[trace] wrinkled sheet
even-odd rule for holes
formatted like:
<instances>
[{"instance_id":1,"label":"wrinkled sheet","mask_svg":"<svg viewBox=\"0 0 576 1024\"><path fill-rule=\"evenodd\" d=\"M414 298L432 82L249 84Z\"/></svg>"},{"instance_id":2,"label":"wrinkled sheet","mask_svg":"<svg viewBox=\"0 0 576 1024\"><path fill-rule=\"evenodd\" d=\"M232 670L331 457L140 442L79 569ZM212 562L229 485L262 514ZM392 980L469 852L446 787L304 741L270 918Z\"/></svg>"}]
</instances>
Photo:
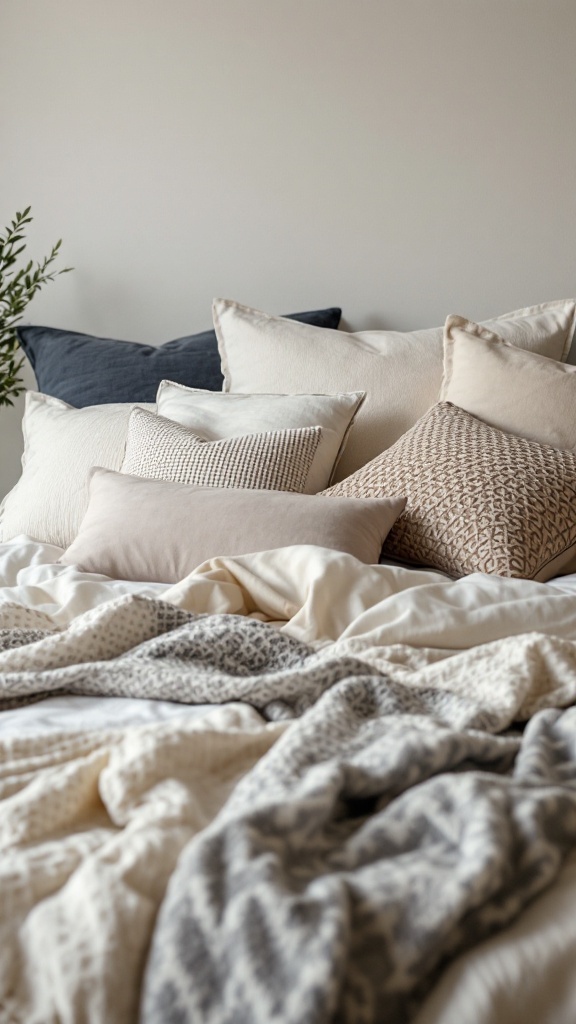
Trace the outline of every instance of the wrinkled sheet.
<instances>
[{"instance_id":1,"label":"wrinkled sheet","mask_svg":"<svg viewBox=\"0 0 576 1024\"><path fill-rule=\"evenodd\" d=\"M566 578L547 585L477 576L453 583L432 572L417 572L389 566L364 567L350 558L312 548L296 548L235 559L214 559L174 588L113 582L52 564L56 550L29 543L0 546L0 574L7 586L0 590L0 629L9 627L24 608L35 609L25 627L42 632L64 627L82 613L98 608L118 595L158 595L185 610L238 615L270 623L282 634L311 644L319 655L356 659L410 688L430 687L462 696L480 690L492 728L521 707L526 718L549 705L563 707L572 703L573 639L576 635L575 579ZM74 999L94 999L97 1005L89 1020L115 1020L113 1005L120 998L109 975L116 944L105 944L106 925L114 933L118 923L109 906L97 907L105 892L129 892L140 924L141 945L132 957L133 928L120 929L120 944L136 977L141 973L155 913L170 871L161 872L145 927L138 905L152 896L140 884L138 849L151 850L145 839L108 801L104 770L119 740L132 742L140 730L153 763L167 736L177 736L173 721L109 736L83 727L73 741L104 750L90 765L87 805L73 800L56 819L44 799L68 785L82 796L85 761L72 751L70 732L31 748L0 746L0 763L9 767L8 800L33 801L24 819L42 824L21 842L27 858L36 859L22 893L38 875L38 863L71 845L74 851L61 872L50 869L54 887L37 909L24 911L25 924L19 933L33 957L29 963L21 948L15 955L28 964L20 976L33 982L43 1007L50 992L62 992L58 1016L42 1016L42 1009L23 1017L0 1016L0 1020L78 1020L82 1016L66 1016L64 1006ZM420 1012L419 1024L462 1020L461 1007L473 1008L475 1022L527 1020L533 1006L544 1005L551 1021L574 1024L574 998L566 979L547 991L546 979L555 979L576 945L570 913L559 914L557 891L562 893L562 907L574 906L575 871L569 862L557 881L510 928L453 962ZM32 935L38 922L38 934L65 935L67 916L61 905L75 895L85 901L85 928L80 913L73 917L82 969L94 965L79 993L70 991L59 973L39 968L41 942ZM231 729L233 748L243 727L267 740L233 778L232 785L280 735L286 724L268 724L254 710L236 705L213 712L199 722L183 721L184 732L206 728L212 716L250 715L249 721L217 718L214 730L220 743ZM137 813L155 802L157 792L165 793L171 762L161 754L134 800ZM118 847L125 841L128 853L102 857L111 828ZM22 851L10 839L5 851L12 864L20 864ZM224 789L200 822L204 826L232 789ZM60 655L67 642L63 632L50 656ZM552 940L544 949L538 939L543 926ZM102 950L85 947L84 938L93 942L102 935ZM519 941L513 947L505 938L515 928L519 929ZM151 844L162 863L164 855L153 839ZM14 909L0 905L3 921ZM131 1005L118 1020L131 1020ZM197 803L198 795L186 794L185 802ZM165 822L154 835L167 835ZM6 899L7 888L1 885L0 902ZM513 984L529 973L529 983ZM498 682L484 692L487 679ZM194 747L184 742L187 758ZM206 780L206 763L198 774ZM84 883L93 870L93 885Z\"/></svg>"},{"instance_id":2,"label":"wrinkled sheet","mask_svg":"<svg viewBox=\"0 0 576 1024\"><path fill-rule=\"evenodd\" d=\"M0 714L0 738L45 735L55 732L76 732L80 729L101 730L125 729L131 726L161 723L179 716L199 717L214 709L212 705L184 705L172 701L136 699L113 697L109 698L65 695L44 698L34 703L3 710Z\"/></svg>"}]
</instances>

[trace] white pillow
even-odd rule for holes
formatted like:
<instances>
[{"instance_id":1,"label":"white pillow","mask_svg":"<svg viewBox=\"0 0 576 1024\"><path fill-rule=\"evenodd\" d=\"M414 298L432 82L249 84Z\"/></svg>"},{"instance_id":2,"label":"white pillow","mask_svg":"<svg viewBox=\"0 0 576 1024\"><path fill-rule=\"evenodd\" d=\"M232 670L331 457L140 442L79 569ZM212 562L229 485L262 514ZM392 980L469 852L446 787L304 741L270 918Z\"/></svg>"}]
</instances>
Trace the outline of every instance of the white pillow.
<instances>
[{"instance_id":1,"label":"white pillow","mask_svg":"<svg viewBox=\"0 0 576 1024\"><path fill-rule=\"evenodd\" d=\"M23 472L19 481L5 498L1 508L0 536L4 542L20 534L26 534L39 541L67 548L76 535L89 503L88 474L94 464L118 471L122 464L129 418L135 404L106 404L77 409L58 399L35 392L27 392L23 426L25 448L22 460ZM155 405L141 404L142 408L154 411Z\"/></svg>"},{"instance_id":2,"label":"white pillow","mask_svg":"<svg viewBox=\"0 0 576 1024\"><path fill-rule=\"evenodd\" d=\"M305 325L269 315L228 300L216 299L213 306L214 322L221 354L225 391L234 393L297 392L301 391L336 392L352 388L363 389L367 394L334 477L341 480L388 448L418 420L437 400L442 380L443 358L443 327L410 332L376 331L353 334ZM515 311L487 322L487 326L505 340L520 347L560 361L567 358L576 323L576 303L569 299Z\"/></svg>"},{"instance_id":3,"label":"white pillow","mask_svg":"<svg viewBox=\"0 0 576 1024\"><path fill-rule=\"evenodd\" d=\"M364 399L364 391L333 394L228 394L195 389L167 381L162 381L157 392L157 414L194 430L210 441L254 433L318 426L322 429L321 439L309 473L304 493L316 493L328 486L345 445L355 416Z\"/></svg>"},{"instance_id":4,"label":"white pillow","mask_svg":"<svg viewBox=\"0 0 576 1024\"><path fill-rule=\"evenodd\" d=\"M444 379L439 400L451 403L500 430L560 449L576 452L576 366L561 363L518 348L504 341L493 332L461 317L451 315L446 321L444 335Z\"/></svg>"}]
</instances>

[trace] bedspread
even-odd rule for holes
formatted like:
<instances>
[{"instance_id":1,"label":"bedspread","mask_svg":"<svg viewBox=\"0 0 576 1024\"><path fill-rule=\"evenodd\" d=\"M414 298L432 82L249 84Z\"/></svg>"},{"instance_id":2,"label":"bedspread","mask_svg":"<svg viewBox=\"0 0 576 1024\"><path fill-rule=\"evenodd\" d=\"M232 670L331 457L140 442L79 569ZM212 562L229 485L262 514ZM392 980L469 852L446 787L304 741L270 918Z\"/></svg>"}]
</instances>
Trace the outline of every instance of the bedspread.
<instances>
[{"instance_id":1,"label":"bedspread","mask_svg":"<svg viewBox=\"0 0 576 1024\"><path fill-rule=\"evenodd\" d=\"M179 720L115 732L90 732L0 740L0 1022L30 1024L145 1021L401 1021L409 1019L445 960L507 922L554 878L576 837L576 601L570 591L488 578L450 583L435 574L361 565L353 559L317 549L289 549L237 559L216 559L158 598L125 593L111 600L87 600L82 615L65 616L5 599L0 604L0 697L7 706L58 691L139 696L226 705L198 721Z\"/></svg>"}]
</instances>

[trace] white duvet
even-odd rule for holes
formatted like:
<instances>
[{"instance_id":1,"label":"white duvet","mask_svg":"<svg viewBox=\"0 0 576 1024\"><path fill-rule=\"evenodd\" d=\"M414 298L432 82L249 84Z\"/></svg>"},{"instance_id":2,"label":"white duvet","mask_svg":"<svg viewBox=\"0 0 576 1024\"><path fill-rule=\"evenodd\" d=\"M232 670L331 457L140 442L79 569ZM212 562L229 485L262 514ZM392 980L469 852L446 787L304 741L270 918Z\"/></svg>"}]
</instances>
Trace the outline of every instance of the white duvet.
<instances>
[{"instance_id":1,"label":"white duvet","mask_svg":"<svg viewBox=\"0 0 576 1024\"><path fill-rule=\"evenodd\" d=\"M14 606L34 609L63 628L78 615L122 594L136 593L159 596L194 612L223 612L258 617L297 638L316 645L332 644L337 652L350 653L400 676L410 671L434 686L449 685L447 668L454 658L466 660L465 686L481 685L490 659L498 656L517 688L528 687L536 704L539 685L560 704L573 699L568 689L563 693L560 640L576 640L576 575L544 584L476 575L454 582L435 572L410 570L395 566L363 566L351 557L319 548L296 547L234 558L215 558L174 587L113 581L56 564L60 550L24 539L0 546L0 628L10 625ZM530 906L513 926L458 959L448 969L417 1017L417 1024L507 1024L530 1021L540 1024L575 1024L576 1009L576 857L571 858L555 885ZM186 742L191 733L210 735L210 757L240 735L248 737L252 756L263 754L283 726L266 726L250 708L197 709L156 701L59 697L0 714L0 761L9 766L10 751L29 741L36 752L42 735L47 769L57 763L68 734L81 750L97 749L93 738L103 730L122 730L122 745L146 735L146 743ZM207 799L213 814L225 798L235 772L224 781L216 771ZM0 891L0 919L9 927L7 893ZM33 949L33 924L43 915L41 902L26 925ZM19 1020L14 1009L0 1006L0 1022ZM85 1020L112 1020L104 1004ZM247 767L244 738L236 770L240 775ZM46 777L32 773L29 784L46 785ZM114 1020L132 1020L128 1007L123 1017L117 1005ZM72 1015L46 1016L46 1020L81 1020ZM46 981L40 970L34 982L40 992ZM511 695L504 690L493 699L505 703ZM203 746L198 740L198 765L202 768ZM194 827L207 819L203 808ZM9 813L10 796L0 804ZM543 646L537 637L551 638Z\"/></svg>"}]
</instances>

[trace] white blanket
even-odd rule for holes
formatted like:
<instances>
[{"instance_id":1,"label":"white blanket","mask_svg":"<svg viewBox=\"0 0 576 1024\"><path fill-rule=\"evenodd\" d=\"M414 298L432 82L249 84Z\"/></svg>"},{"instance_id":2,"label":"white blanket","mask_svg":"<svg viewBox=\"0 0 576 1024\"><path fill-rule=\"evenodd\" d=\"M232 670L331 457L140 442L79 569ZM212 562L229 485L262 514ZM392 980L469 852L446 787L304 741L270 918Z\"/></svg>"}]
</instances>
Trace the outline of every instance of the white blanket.
<instances>
[{"instance_id":1,"label":"white blanket","mask_svg":"<svg viewBox=\"0 0 576 1024\"><path fill-rule=\"evenodd\" d=\"M0 1021L44 1024L48 1021L131 1021L137 1013L135 997L156 909L175 858L184 841L219 809L236 780L270 747L285 726L267 724L252 710L232 705L197 721L182 717L121 732L80 728L43 739L0 737L2 829L0 847L0 972L11 1000L0 998ZM575 699L570 677L576 655L576 577L546 585L476 575L454 583L435 573L385 566L365 567L346 555L305 547L210 561L175 587L114 582L53 564L59 550L25 541L0 547L0 628L13 626L17 607L31 609L63 628L77 615L125 593L155 595L194 612L224 612L264 619L291 636L339 654L351 654L413 685L483 688L487 666L496 662L511 685L492 697L497 716L524 702L528 714L544 700L561 706ZM559 880L514 926L454 962L423 1008L417 1024L530 1020L573 1023L576 1018L576 996L563 971L576 954L576 865L569 862ZM59 956L44 955L48 934L59 948ZM121 957L121 978L112 968Z\"/></svg>"}]
</instances>

